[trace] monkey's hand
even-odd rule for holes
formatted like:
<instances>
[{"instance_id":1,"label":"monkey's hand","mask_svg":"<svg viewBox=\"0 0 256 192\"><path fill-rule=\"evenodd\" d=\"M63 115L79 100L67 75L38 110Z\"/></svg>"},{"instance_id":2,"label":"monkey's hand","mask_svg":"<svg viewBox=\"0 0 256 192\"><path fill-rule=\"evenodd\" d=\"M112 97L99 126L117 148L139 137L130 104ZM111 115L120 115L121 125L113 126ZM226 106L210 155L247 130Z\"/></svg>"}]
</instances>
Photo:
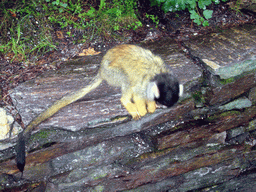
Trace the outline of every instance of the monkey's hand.
<instances>
[{"instance_id":1,"label":"monkey's hand","mask_svg":"<svg viewBox=\"0 0 256 192\"><path fill-rule=\"evenodd\" d=\"M145 102L147 103L147 109L149 113L154 113L156 109L156 105L155 101L149 101Z\"/></svg>"},{"instance_id":2,"label":"monkey's hand","mask_svg":"<svg viewBox=\"0 0 256 192\"><path fill-rule=\"evenodd\" d=\"M134 95L133 98L134 103L137 110L137 114L138 113L140 117L145 116L147 114L146 101L147 100L143 99L136 95Z\"/></svg>"},{"instance_id":3,"label":"monkey's hand","mask_svg":"<svg viewBox=\"0 0 256 192\"><path fill-rule=\"evenodd\" d=\"M131 102L131 96L133 95L129 95L130 97L127 96L127 94L125 98L124 95L121 99L121 102L129 113L130 114L131 114L133 119L137 120L141 118L139 117L145 116L147 114L146 103L145 99L141 99L141 98L135 95L134 94L133 99L134 103Z\"/></svg>"}]
</instances>

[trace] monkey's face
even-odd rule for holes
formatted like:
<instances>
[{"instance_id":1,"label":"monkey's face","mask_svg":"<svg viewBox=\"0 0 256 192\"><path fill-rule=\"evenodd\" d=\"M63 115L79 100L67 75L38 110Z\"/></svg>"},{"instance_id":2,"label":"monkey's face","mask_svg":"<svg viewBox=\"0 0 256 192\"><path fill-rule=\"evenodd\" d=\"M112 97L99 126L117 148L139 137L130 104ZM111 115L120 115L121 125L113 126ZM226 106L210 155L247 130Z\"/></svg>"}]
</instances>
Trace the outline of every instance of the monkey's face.
<instances>
[{"instance_id":1,"label":"monkey's face","mask_svg":"<svg viewBox=\"0 0 256 192\"><path fill-rule=\"evenodd\" d=\"M173 106L178 100L180 91L179 84L178 80L171 74L169 73L161 73L163 74L159 74L154 77L153 81L156 82L156 83L159 93L158 97L155 97L155 101L159 102L159 103L169 107Z\"/></svg>"}]
</instances>

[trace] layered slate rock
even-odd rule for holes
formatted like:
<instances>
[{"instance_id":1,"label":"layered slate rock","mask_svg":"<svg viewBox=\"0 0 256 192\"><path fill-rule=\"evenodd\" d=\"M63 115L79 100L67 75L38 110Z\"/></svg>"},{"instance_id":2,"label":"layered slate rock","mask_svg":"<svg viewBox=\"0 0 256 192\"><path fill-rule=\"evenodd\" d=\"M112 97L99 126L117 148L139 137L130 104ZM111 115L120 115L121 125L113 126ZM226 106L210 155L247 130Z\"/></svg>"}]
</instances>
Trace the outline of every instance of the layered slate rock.
<instances>
[{"instance_id":1,"label":"layered slate rock","mask_svg":"<svg viewBox=\"0 0 256 192\"><path fill-rule=\"evenodd\" d=\"M34 132L31 138L27 143L27 162L24 173L24 178L17 182L20 175L15 165L13 146L2 150L0 166L2 189L10 187L33 188L39 190L76 191L186 191L206 188L211 191L218 190L233 190L237 188L243 190L255 188L256 148L256 63L255 59L256 39L256 29L254 25L247 25L195 38L178 46L174 40L166 39L141 45L162 57L185 87L185 94L176 105L169 109L165 109L160 106L154 114L149 114L138 121L133 121L119 102L121 94L119 89L113 88L104 83L82 99L66 107L40 125ZM47 73L14 89L12 96L25 124L55 101L72 90L76 90L87 85L97 72L102 55L95 57L87 57L66 63L60 71Z\"/></svg>"}]
</instances>

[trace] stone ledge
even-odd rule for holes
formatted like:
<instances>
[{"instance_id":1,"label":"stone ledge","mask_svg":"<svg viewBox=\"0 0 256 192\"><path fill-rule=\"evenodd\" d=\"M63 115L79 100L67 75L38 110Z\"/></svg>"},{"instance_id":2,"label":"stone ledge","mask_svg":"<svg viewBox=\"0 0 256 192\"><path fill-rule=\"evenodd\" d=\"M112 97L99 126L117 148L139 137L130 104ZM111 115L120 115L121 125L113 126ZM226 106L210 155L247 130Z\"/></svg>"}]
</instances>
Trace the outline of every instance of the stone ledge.
<instances>
[{"instance_id":1,"label":"stone ledge","mask_svg":"<svg viewBox=\"0 0 256 192\"><path fill-rule=\"evenodd\" d=\"M120 104L120 90L111 88L104 84L81 100L63 109L58 113L40 125L27 144L28 155L24 175L24 179L18 182L13 181L20 176L15 164L13 146L1 150L0 177L4 182L0 187L31 185L32 181L46 190L52 189L72 191L76 190L87 191L93 190L110 191L156 191L177 190L184 191L208 188L212 189L222 187L221 183L230 184L233 180L243 187L243 176L239 173L248 171L248 179L255 180L255 174L250 174L250 170L255 169L256 128L255 124L256 114L256 78L254 61L255 55L255 26L245 26L218 33L196 38L185 43L192 55L197 57L206 65L201 68L178 47L173 40L167 39L157 42L148 43L143 45L163 57L185 87L186 94L175 106L169 109L159 109L153 114L147 115L138 121L131 121L127 113ZM99 57L90 57L66 64L58 73L47 73L42 76L21 85L12 91L12 97L26 125L36 115L58 98L70 91L86 85L97 72ZM205 70L213 76L214 84L203 84L204 80L209 77L204 75ZM14 178L8 175L13 174Z\"/></svg>"}]
</instances>

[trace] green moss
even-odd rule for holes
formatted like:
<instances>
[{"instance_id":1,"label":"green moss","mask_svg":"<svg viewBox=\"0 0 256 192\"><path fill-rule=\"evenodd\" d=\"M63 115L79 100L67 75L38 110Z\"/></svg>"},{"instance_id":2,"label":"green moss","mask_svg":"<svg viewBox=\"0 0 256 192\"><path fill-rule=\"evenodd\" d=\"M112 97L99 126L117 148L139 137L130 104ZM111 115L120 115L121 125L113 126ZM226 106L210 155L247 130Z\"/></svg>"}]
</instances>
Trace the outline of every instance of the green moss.
<instances>
[{"instance_id":1,"label":"green moss","mask_svg":"<svg viewBox=\"0 0 256 192\"><path fill-rule=\"evenodd\" d=\"M192 95L192 96L196 101L201 102L201 94L202 96L201 92L197 92Z\"/></svg>"},{"instance_id":2,"label":"green moss","mask_svg":"<svg viewBox=\"0 0 256 192\"><path fill-rule=\"evenodd\" d=\"M206 102L206 100L202 92L200 91L196 91L198 92L194 92L192 95L192 96L194 99L196 103L196 104L200 104L201 102L201 104Z\"/></svg>"},{"instance_id":3,"label":"green moss","mask_svg":"<svg viewBox=\"0 0 256 192\"><path fill-rule=\"evenodd\" d=\"M202 94L200 91L198 91L196 92L191 96L195 99L196 102L202 102L203 101Z\"/></svg>"},{"instance_id":4,"label":"green moss","mask_svg":"<svg viewBox=\"0 0 256 192\"><path fill-rule=\"evenodd\" d=\"M250 120L248 127L247 126L246 131L252 131L256 129L256 119L255 119L251 121Z\"/></svg>"},{"instance_id":5,"label":"green moss","mask_svg":"<svg viewBox=\"0 0 256 192\"><path fill-rule=\"evenodd\" d=\"M95 158L91 159L89 163L92 164L94 164L98 161L96 160L98 159Z\"/></svg>"},{"instance_id":6,"label":"green moss","mask_svg":"<svg viewBox=\"0 0 256 192\"><path fill-rule=\"evenodd\" d=\"M224 85L227 84L231 83L235 81L235 78L233 77L226 79L220 79L220 83Z\"/></svg>"},{"instance_id":7,"label":"green moss","mask_svg":"<svg viewBox=\"0 0 256 192\"><path fill-rule=\"evenodd\" d=\"M238 111L227 111L219 114L215 114L205 119L205 121L212 122L218 119L229 116L237 115L242 114Z\"/></svg>"},{"instance_id":8,"label":"green moss","mask_svg":"<svg viewBox=\"0 0 256 192\"><path fill-rule=\"evenodd\" d=\"M106 173L101 173L103 174L97 174L97 177L95 174L92 179L97 180L103 178L108 174Z\"/></svg>"},{"instance_id":9,"label":"green moss","mask_svg":"<svg viewBox=\"0 0 256 192\"><path fill-rule=\"evenodd\" d=\"M228 112L224 112L219 115L220 117L224 117L229 116L242 114L238 111L226 111Z\"/></svg>"},{"instance_id":10,"label":"green moss","mask_svg":"<svg viewBox=\"0 0 256 192\"><path fill-rule=\"evenodd\" d=\"M97 186L93 189L92 188L92 192L100 192L104 191L104 186L99 185Z\"/></svg>"},{"instance_id":11,"label":"green moss","mask_svg":"<svg viewBox=\"0 0 256 192\"><path fill-rule=\"evenodd\" d=\"M33 141L38 140L45 139L49 137L51 135L55 135L56 133L56 131L54 130L44 130L42 131L41 131L31 136L31 138Z\"/></svg>"}]
</instances>

